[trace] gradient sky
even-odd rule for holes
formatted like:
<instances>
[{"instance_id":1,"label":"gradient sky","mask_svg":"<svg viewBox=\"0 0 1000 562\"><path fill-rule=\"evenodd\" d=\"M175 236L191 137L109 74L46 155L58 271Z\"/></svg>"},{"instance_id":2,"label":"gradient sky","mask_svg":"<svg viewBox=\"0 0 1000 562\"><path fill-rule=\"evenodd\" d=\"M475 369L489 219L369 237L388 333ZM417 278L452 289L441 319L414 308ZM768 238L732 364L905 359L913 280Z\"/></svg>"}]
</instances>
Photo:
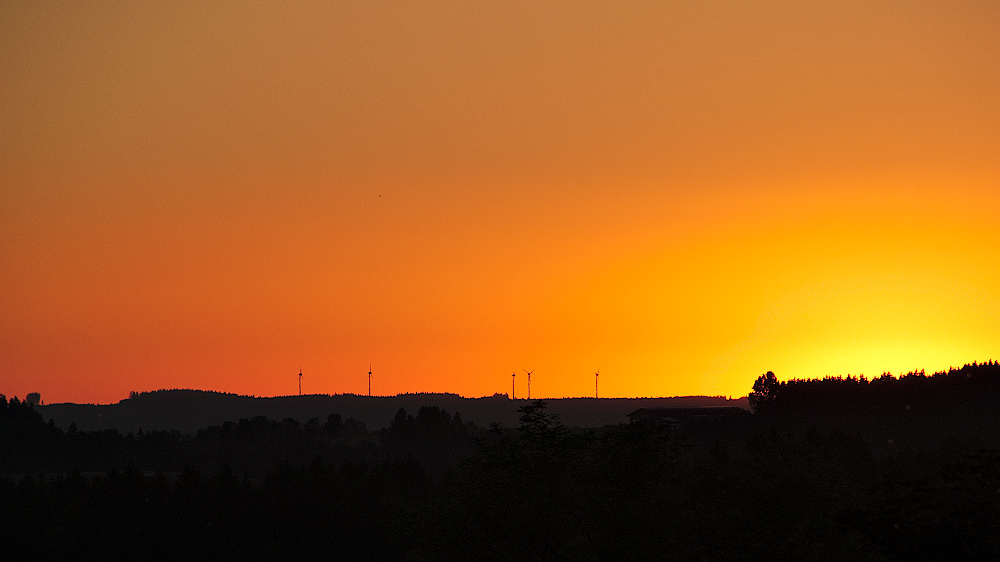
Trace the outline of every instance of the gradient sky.
<instances>
[{"instance_id":1,"label":"gradient sky","mask_svg":"<svg viewBox=\"0 0 1000 562\"><path fill-rule=\"evenodd\" d=\"M1000 7L995 1L698 1L694 2L2 2L0 18L0 391L10 396L39 391L46 402L116 402L135 390L198 388L264 396L294 394L301 364L305 393L365 393L370 362L375 394L438 391L480 396L511 391L511 372L517 369L517 396L527 393L523 369L533 369L533 397L593 396L595 370L601 369L601 396L745 395L758 374L771 369L781 378L935 370L1000 356Z\"/></svg>"}]
</instances>

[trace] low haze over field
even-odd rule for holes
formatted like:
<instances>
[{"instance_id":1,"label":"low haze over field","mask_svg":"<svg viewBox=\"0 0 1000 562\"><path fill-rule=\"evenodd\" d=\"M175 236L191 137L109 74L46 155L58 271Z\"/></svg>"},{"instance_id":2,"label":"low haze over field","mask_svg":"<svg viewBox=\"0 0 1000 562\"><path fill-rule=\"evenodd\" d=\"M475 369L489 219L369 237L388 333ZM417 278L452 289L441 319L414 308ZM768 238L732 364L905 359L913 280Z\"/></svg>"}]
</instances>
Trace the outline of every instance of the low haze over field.
<instances>
[{"instance_id":1,"label":"low haze over field","mask_svg":"<svg viewBox=\"0 0 1000 562\"><path fill-rule=\"evenodd\" d=\"M598 368L601 396L745 395L756 377L769 369L784 378L945 368L1000 357L1000 10L994 2L845 2L436 3L432 4L179 2L161 4L5 2L0 9L0 360L0 392L21 396L37 390L46 402L112 402L134 391L197 387L251 395L294 395L301 365L304 393L366 393L370 364L373 394L453 392L472 397L512 391L524 398L530 369L533 397L592 396Z\"/></svg>"}]
</instances>

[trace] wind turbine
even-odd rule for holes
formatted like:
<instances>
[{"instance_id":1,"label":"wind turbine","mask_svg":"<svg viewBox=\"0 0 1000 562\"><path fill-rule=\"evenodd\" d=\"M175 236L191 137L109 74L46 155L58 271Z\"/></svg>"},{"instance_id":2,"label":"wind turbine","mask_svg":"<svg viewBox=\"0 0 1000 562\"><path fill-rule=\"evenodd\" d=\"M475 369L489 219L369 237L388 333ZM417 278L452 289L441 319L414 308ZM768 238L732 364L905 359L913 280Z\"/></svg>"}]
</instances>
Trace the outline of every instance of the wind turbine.
<instances>
[{"instance_id":1,"label":"wind turbine","mask_svg":"<svg viewBox=\"0 0 1000 562\"><path fill-rule=\"evenodd\" d=\"M368 395L370 398L371 394L371 387L372 367L370 362L370 368L368 374Z\"/></svg>"},{"instance_id":2,"label":"wind turbine","mask_svg":"<svg viewBox=\"0 0 1000 562\"><path fill-rule=\"evenodd\" d=\"M527 390L528 388L527 394L527 398L530 400L531 375L533 373L533 369L531 372L525 369L523 370L527 373L528 379L528 383Z\"/></svg>"},{"instance_id":3,"label":"wind turbine","mask_svg":"<svg viewBox=\"0 0 1000 562\"><path fill-rule=\"evenodd\" d=\"M303 377L301 366L300 367L300 371L298 375L298 393L300 397L302 394L302 387L301 382L302 384L302 375Z\"/></svg>"},{"instance_id":4,"label":"wind turbine","mask_svg":"<svg viewBox=\"0 0 1000 562\"><path fill-rule=\"evenodd\" d=\"M512 388L511 399L514 400L515 398L515 383L516 371L512 372Z\"/></svg>"},{"instance_id":5,"label":"wind turbine","mask_svg":"<svg viewBox=\"0 0 1000 562\"><path fill-rule=\"evenodd\" d=\"M595 398L599 398L598 390L598 386L599 368L595 373Z\"/></svg>"}]
</instances>

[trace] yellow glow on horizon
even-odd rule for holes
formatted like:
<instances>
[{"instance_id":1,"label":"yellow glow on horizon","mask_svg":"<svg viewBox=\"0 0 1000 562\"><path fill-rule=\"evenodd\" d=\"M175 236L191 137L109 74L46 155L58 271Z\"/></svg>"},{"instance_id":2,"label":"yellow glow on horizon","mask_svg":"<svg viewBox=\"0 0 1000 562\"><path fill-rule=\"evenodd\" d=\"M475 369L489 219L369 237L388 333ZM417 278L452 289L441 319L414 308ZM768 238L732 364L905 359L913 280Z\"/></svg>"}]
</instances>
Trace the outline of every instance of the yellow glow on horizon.
<instances>
[{"instance_id":1,"label":"yellow glow on horizon","mask_svg":"<svg viewBox=\"0 0 1000 562\"><path fill-rule=\"evenodd\" d=\"M1000 342L996 327L1000 318L1000 301L979 291L958 284L905 276L869 276L825 283L783 300L762 316L750 337L720 357L706 376L706 383L722 388L727 384L739 383L744 387L754 364L759 372L774 371L781 379L855 375L878 376L885 372L899 375L923 369L930 373L961 366L968 362L995 359Z\"/></svg>"}]
</instances>

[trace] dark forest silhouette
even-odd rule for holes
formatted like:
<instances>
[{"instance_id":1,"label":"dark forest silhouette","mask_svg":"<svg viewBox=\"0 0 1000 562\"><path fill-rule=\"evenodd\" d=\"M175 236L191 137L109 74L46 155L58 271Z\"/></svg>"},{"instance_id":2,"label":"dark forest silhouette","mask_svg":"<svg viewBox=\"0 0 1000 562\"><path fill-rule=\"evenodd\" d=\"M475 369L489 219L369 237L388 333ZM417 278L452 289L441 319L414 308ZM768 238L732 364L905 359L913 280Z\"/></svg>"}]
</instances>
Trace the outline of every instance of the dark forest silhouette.
<instances>
[{"instance_id":1,"label":"dark forest silhouette","mask_svg":"<svg viewBox=\"0 0 1000 562\"><path fill-rule=\"evenodd\" d=\"M1000 365L990 362L934 374L779 381L773 374L761 375L749 396L754 414L697 416L586 428L565 426L545 401L517 403L517 427L480 426L438 406L399 408L380 430L334 412L305 422L257 416L205 427L196 432L63 429L43 418L33 402L2 398L0 408L0 525L5 552L21 552L27 544L36 558L175 558L387 560L550 560L733 559L892 560L998 559L1000 552L1000 439L996 434L1000 406Z\"/></svg>"}]
</instances>

